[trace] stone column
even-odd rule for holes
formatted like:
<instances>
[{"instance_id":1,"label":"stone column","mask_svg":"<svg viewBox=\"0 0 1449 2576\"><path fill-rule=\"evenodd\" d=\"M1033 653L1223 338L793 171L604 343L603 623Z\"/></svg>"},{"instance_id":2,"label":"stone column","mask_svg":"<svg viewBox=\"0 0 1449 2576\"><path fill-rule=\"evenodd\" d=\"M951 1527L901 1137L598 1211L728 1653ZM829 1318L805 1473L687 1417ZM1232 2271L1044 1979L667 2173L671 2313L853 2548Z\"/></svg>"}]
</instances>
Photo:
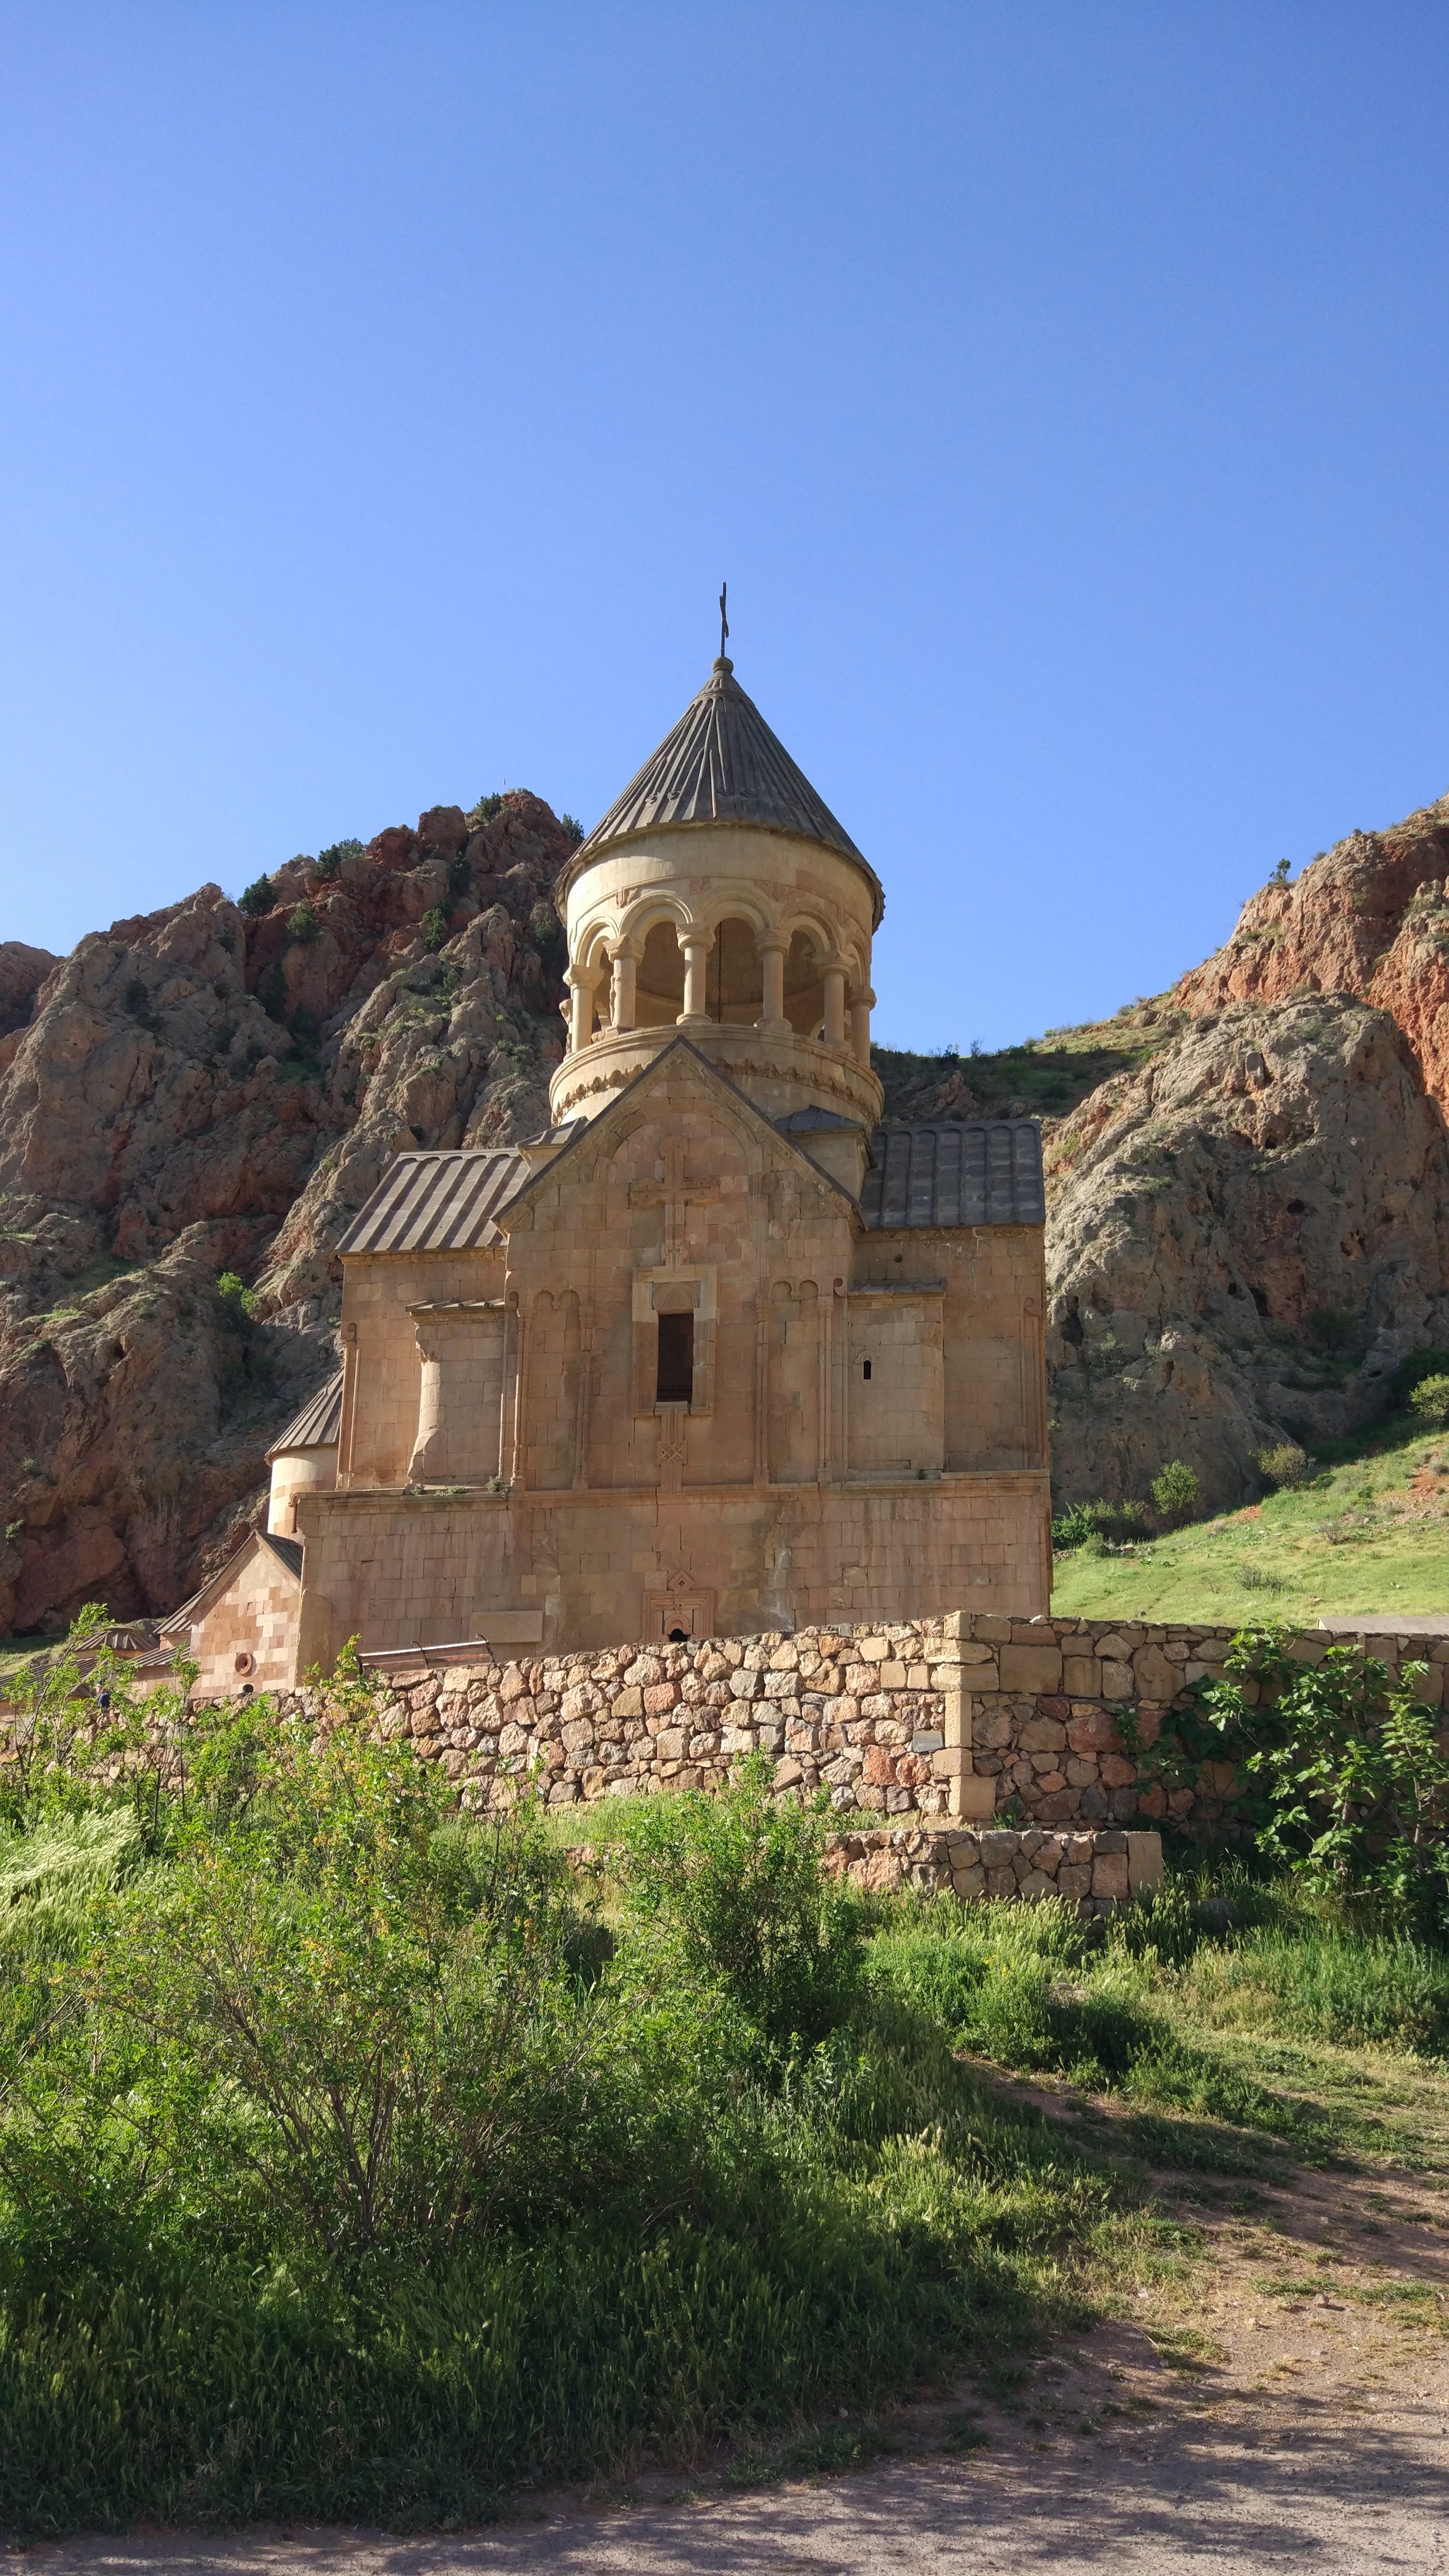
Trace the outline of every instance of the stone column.
<instances>
[{"instance_id":1,"label":"stone column","mask_svg":"<svg viewBox=\"0 0 1449 2576\"><path fill-rule=\"evenodd\" d=\"M870 1066L870 1016L876 997L870 988L866 987L852 994L849 1006L852 1046L857 1062L868 1071Z\"/></svg>"},{"instance_id":2,"label":"stone column","mask_svg":"<svg viewBox=\"0 0 1449 2576\"><path fill-rule=\"evenodd\" d=\"M594 1002L597 978L571 967L565 977L573 996L570 1051L579 1052L591 1042L593 1032Z\"/></svg>"},{"instance_id":3,"label":"stone column","mask_svg":"<svg viewBox=\"0 0 1449 2576\"><path fill-rule=\"evenodd\" d=\"M843 1049L846 1041L845 1020L845 998L846 976L844 967L829 964L824 971L824 1042L833 1047Z\"/></svg>"},{"instance_id":4,"label":"stone column","mask_svg":"<svg viewBox=\"0 0 1449 2576\"><path fill-rule=\"evenodd\" d=\"M442 1372L439 1338L436 1331L419 1326L415 1335L420 1364L419 1412L416 1439L407 1470L407 1482L411 1484L428 1480L430 1469L440 1470L443 1425Z\"/></svg>"},{"instance_id":5,"label":"stone column","mask_svg":"<svg viewBox=\"0 0 1449 2576\"><path fill-rule=\"evenodd\" d=\"M679 944L685 960L684 1006L676 1024L682 1026L707 1020L706 999L706 961L714 942L712 932L692 931L679 934Z\"/></svg>"},{"instance_id":6,"label":"stone column","mask_svg":"<svg viewBox=\"0 0 1449 2576\"><path fill-rule=\"evenodd\" d=\"M612 993L611 1012L613 1031L617 1033L632 1031L635 1026L637 961L633 954L623 948L612 954Z\"/></svg>"},{"instance_id":7,"label":"stone column","mask_svg":"<svg viewBox=\"0 0 1449 2576\"><path fill-rule=\"evenodd\" d=\"M790 1035L790 1024L784 1010L784 969L787 944L783 939L762 940L758 943L763 967L763 999L762 1016L758 1025L763 1033L773 1035Z\"/></svg>"}]
</instances>

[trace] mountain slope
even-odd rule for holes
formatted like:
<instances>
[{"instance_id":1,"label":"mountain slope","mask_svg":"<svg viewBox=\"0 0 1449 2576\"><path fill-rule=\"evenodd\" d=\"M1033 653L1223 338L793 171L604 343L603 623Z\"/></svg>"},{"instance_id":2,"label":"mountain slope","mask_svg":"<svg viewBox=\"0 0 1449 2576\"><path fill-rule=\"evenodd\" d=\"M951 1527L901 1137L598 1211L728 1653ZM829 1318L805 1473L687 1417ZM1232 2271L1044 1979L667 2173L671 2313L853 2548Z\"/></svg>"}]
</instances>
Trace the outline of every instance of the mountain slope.
<instances>
[{"instance_id":1,"label":"mountain slope","mask_svg":"<svg viewBox=\"0 0 1449 2576\"><path fill-rule=\"evenodd\" d=\"M400 1142L442 1145L535 1132L545 1121L547 1075L560 1053L560 927L548 896L574 837L541 801L520 791L475 811L440 807L370 843L282 867L244 910L210 885L180 903L82 940L67 960L0 951L0 1001L12 1020L0 1057L0 1629L56 1624L101 1589L117 1616L169 1607L238 1534L237 1512L257 1515L268 1439L335 1363L338 1236ZM246 1303L216 1285L229 1274L254 1285Z\"/></svg>"}]
</instances>

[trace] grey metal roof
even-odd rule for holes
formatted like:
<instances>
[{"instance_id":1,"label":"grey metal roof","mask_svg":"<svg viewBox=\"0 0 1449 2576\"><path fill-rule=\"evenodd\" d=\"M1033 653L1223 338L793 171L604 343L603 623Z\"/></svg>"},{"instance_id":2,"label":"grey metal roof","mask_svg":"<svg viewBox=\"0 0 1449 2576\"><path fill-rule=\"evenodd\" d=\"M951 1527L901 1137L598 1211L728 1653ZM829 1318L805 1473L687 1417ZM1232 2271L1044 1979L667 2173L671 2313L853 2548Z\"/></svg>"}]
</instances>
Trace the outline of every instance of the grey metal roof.
<instances>
[{"instance_id":1,"label":"grey metal roof","mask_svg":"<svg viewBox=\"0 0 1449 2576\"><path fill-rule=\"evenodd\" d=\"M861 1210L870 1229L1003 1225L1042 1225L1045 1219L1040 1127L1034 1119L882 1125L871 1136L875 1167L864 1175Z\"/></svg>"},{"instance_id":2,"label":"grey metal roof","mask_svg":"<svg viewBox=\"0 0 1449 2576\"><path fill-rule=\"evenodd\" d=\"M604 845L634 833L665 826L736 820L817 840L867 867L862 855L733 677L733 664L723 656L715 661L708 681L667 736L582 844L572 867L596 855Z\"/></svg>"},{"instance_id":3,"label":"grey metal roof","mask_svg":"<svg viewBox=\"0 0 1449 2576\"><path fill-rule=\"evenodd\" d=\"M342 1404L343 1376L340 1371L310 1399L308 1403L287 1425L266 1453L268 1462L280 1454L338 1445Z\"/></svg>"},{"instance_id":4,"label":"grey metal roof","mask_svg":"<svg viewBox=\"0 0 1449 2576\"><path fill-rule=\"evenodd\" d=\"M471 1250L502 1240L493 1218L528 1177L523 1158L511 1148L402 1153L389 1166L377 1188L340 1239L338 1253L444 1251Z\"/></svg>"},{"instance_id":5,"label":"grey metal roof","mask_svg":"<svg viewBox=\"0 0 1449 2576\"><path fill-rule=\"evenodd\" d=\"M257 1532L262 1543L281 1560L286 1567L299 1581L302 1577L304 1556L303 1543L268 1532Z\"/></svg>"}]
</instances>

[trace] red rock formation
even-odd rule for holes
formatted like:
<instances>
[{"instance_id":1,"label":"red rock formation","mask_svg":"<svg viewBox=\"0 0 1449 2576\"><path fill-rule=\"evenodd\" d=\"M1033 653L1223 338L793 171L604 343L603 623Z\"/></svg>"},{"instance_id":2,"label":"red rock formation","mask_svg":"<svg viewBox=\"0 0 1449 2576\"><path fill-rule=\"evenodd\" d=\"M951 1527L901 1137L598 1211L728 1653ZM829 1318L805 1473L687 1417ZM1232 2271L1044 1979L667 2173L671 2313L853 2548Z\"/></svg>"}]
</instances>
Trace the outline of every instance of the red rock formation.
<instances>
[{"instance_id":1,"label":"red rock formation","mask_svg":"<svg viewBox=\"0 0 1449 2576\"><path fill-rule=\"evenodd\" d=\"M1449 1113L1449 907L1443 889L1449 870L1449 802L1448 795L1380 834L1358 831L1312 862L1292 884L1270 884L1249 900L1225 949L1182 979L1172 999L1198 1017L1231 1001L1276 1002L1309 993L1346 993L1390 1012L1414 1051L1427 1091Z\"/></svg>"},{"instance_id":2,"label":"red rock formation","mask_svg":"<svg viewBox=\"0 0 1449 2576\"><path fill-rule=\"evenodd\" d=\"M213 885L158 913L117 922L59 961L11 942L0 951L0 1062L0 1526L0 1630L56 1623L99 1592L119 1616L170 1607L261 1497L266 1441L333 1363L337 1238L401 1140L436 1146L534 1131L546 1121L546 1077L561 1051L561 935L548 895L573 840L541 800L517 791L485 818L443 806L385 832L326 876L308 859L274 871L268 908L250 917ZM251 1316L215 1290L225 1270L256 1284Z\"/></svg>"}]
</instances>

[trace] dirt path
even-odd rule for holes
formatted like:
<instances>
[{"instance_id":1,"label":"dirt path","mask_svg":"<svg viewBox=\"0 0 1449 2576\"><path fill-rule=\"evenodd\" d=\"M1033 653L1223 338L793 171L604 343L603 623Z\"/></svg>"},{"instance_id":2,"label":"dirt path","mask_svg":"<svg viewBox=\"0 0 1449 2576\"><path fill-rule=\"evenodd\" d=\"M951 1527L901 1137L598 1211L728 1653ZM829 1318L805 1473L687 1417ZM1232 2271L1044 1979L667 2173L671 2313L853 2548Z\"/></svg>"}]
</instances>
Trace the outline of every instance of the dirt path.
<instances>
[{"instance_id":1,"label":"dirt path","mask_svg":"<svg viewBox=\"0 0 1449 2576\"><path fill-rule=\"evenodd\" d=\"M885 2450L854 2472L742 2486L724 2461L682 2489L678 2474L651 2473L627 2493L542 2496L518 2519L471 2535L406 2538L359 2530L263 2527L217 2538L182 2534L82 2539L25 2553L37 2576L441 2576L715 2576L721 2571L799 2571L799 2576L1046 2576L1187 2576L1187 2571L1309 2569L1331 2576L1449 2576L1449 2196L1444 2177L1383 2170L1301 2173L1243 2185L1158 2174L1159 2209L1198 2237L1200 2247L1127 2300L1127 2312L1019 2370L964 2383L949 2400L904 2410L874 2430Z\"/></svg>"}]
</instances>

